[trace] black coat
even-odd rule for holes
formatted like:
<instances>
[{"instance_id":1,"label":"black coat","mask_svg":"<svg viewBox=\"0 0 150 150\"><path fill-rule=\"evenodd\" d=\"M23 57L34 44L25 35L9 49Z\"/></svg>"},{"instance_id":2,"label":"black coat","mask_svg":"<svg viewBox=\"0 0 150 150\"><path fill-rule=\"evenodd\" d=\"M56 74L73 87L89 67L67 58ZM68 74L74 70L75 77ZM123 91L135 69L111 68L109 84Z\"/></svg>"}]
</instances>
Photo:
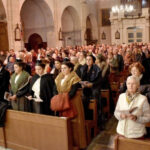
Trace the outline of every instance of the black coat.
<instances>
[{"instance_id":1,"label":"black coat","mask_svg":"<svg viewBox=\"0 0 150 150\"><path fill-rule=\"evenodd\" d=\"M5 91L8 91L10 76L10 75L8 71L4 69L4 66L0 72L0 100L3 100Z\"/></svg>"},{"instance_id":2,"label":"black coat","mask_svg":"<svg viewBox=\"0 0 150 150\"><path fill-rule=\"evenodd\" d=\"M5 120L6 116L6 112L8 108L12 108L11 107L8 101L0 101L0 127L4 127Z\"/></svg>"},{"instance_id":3,"label":"black coat","mask_svg":"<svg viewBox=\"0 0 150 150\"><path fill-rule=\"evenodd\" d=\"M53 75L47 74L43 74L45 75L41 76L41 80L40 85L40 95L39 95L42 100L43 100L42 104L43 110L43 114L51 114L50 105L50 101L54 94L55 96L56 92L56 88L53 77L51 76ZM34 95L34 91L33 93L32 88L37 79L40 77L39 75L34 75L32 79L31 80L29 93L33 96Z\"/></svg>"},{"instance_id":4,"label":"black coat","mask_svg":"<svg viewBox=\"0 0 150 150\"><path fill-rule=\"evenodd\" d=\"M100 89L101 85L102 78L101 75L101 69L95 64L94 63L89 71L88 73L88 66L86 64L80 68L80 77L82 81L88 81L92 83L93 84L93 88L97 88Z\"/></svg>"},{"instance_id":5,"label":"black coat","mask_svg":"<svg viewBox=\"0 0 150 150\"><path fill-rule=\"evenodd\" d=\"M124 61L122 55L117 54L119 55L117 55L117 59L119 66L119 72L123 71L124 67Z\"/></svg>"}]
</instances>

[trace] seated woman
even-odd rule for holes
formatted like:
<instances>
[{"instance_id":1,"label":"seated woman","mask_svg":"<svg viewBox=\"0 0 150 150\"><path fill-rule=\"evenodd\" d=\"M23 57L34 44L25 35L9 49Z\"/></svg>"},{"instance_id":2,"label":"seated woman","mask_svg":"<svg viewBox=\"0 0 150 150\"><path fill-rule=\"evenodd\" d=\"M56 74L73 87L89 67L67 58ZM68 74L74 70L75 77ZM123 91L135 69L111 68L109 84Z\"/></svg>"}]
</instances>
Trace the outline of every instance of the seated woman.
<instances>
[{"instance_id":1,"label":"seated woman","mask_svg":"<svg viewBox=\"0 0 150 150\"><path fill-rule=\"evenodd\" d=\"M29 108L30 110L29 102L25 97L25 96L28 92L29 86L30 74L25 71L24 70L24 65L26 65L22 62L15 62L14 67L15 72L12 75L10 80L11 90L10 88L12 96L8 99L11 100L12 108L15 110L26 111L30 111Z\"/></svg>"},{"instance_id":2,"label":"seated woman","mask_svg":"<svg viewBox=\"0 0 150 150\"><path fill-rule=\"evenodd\" d=\"M139 78L138 78L134 76L129 76L127 79L127 89L126 93L122 93L119 97L116 108L114 113L115 117L119 120L117 128L117 133L125 137L130 138L138 138L143 137L146 133L145 124L149 122L150 122L150 107L148 103L147 98L139 93L138 92L139 84L140 86Z\"/></svg>"},{"instance_id":3,"label":"seated woman","mask_svg":"<svg viewBox=\"0 0 150 150\"><path fill-rule=\"evenodd\" d=\"M77 89L81 87L79 83L80 79L77 75L73 70L74 69L74 65L70 62L63 62L61 66L61 72L57 77L55 80L56 85L58 93L64 93L68 92L69 94L69 98L71 101L74 96L75 96ZM82 101L79 99L73 99L72 103L76 108L77 112L77 116L73 119L71 120L72 124L73 136L73 144L74 146L78 146L80 148L85 148L86 146L86 141L85 126L83 108Z\"/></svg>"},{"instance_id":4,"label":"seated woman","mask_svg":"<svg viewBox=\"0 0 150 150\"><path fill-rule=\"evenodd\" d=\"M36 101L32 101L32 111L36 113L44 114L49 115L53 115L53 113L50 109L49 107L50 105L50 100L53 96L55 94L53 94L56 90L55 91L55 86L54 81L51 75L47 73L47 74L44 73L45 65L42 61L38 61L35 65L35 71L36 73L32 78L30 83L30 87L29 92L31 96L28 96L29 101L30 100L34 100ZM36 99L33 99L34 98Z\"/></svg>"},{"instance_id":5,"label":"seated woman","mask_svg":"<svg viewBox=\"0 0 150 150\"><path fill-rule=\"evenodd\" d=\"M132 64L129 66L129 72L130 72L132 76L137 76L135 77L139 78L140 82L140 85L143 85L148 84L147 78L145 78L144 70L145 72L145 70L143 66L140 62L136 62ZM125 81L124 83L121 87L119 92L121 93L125 92L127 88L126 83Z\"/></svg>"}]
</instances>

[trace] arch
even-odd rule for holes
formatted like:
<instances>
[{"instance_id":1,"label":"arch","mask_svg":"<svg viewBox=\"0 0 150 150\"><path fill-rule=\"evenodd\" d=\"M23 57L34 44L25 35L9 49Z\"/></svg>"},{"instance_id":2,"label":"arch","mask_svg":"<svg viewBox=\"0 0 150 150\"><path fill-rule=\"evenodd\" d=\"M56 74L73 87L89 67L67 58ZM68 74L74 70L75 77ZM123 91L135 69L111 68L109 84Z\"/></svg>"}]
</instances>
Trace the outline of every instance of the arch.
<instances>
[{"instance_id":1,"label":"arch","mask_svg":"<svg viewBox=\"0 0 150 150\"><path fill-rule=\"evenodd\" d=\"M89 15L86 20L86 28L85 35L85 39L87 43L87 45L92 44L92 26L91 21L89 17Z\"/></svg>"},{"instance_id":2,"label":"arch","mask_svg":"<svg viewBox=\"0 0 150 150\"><path fill-rule=\"evenodd\" d=\"M6 14L5 9L3 3L3 2L4 1L0 0L0 51L7 51L9 49L8 38L7 25L6 18Z\"/></svg>"},{"instance_id":3,"label":"arch","mask_svg":"<svg viewBox=\"0 0 150 150\"><path fill-rule=\"evenodd\" d=\"M34 33L36 33L40 34L44 42L47 42L47 33L52 32L54 32L54 21L51 9L50 8L47 3L43 0L27 0L23 3L20 14L21 15L21 19L24 32L24 40L26 44L28 41L29 36Z\"/></svg>"},{"instance_id":4,"label":"arch","mask_svg":"<svg viewBox=\"0 0 150 150\"><path fill-rule=\"evenodd\" d=\"M30 36L28 40L28 44L29 42L28 47L29 45L28 49L34 49L36 51L40 48L44 47L43 46L43 42L42 38L39 34L35 33L34 33L31 35Z\"/></svg>"},{"instance_id":5,"label":"arch","mask_svg":"<svg viewBox=\"0 0 150 150\"><path fill-rule=\"evenodd\" d=\"M90 14L88 15L86 20L88 20L89 18L91 25L92 30L91 28L92 32L91 30L92 34L91 32L92 35L92 40L97 40L98 38L98 26L96 18L93 14Z\"/></svg>"},{"instance_id":6,"label":"arch","mask_svg":"<svg viewBox=\"0 0 150 150\"><path fill-rule=\"evenodd\" d=\"M3 2L4 1L0 0L0 20L5 20L6 18L6 12L4 7Z\"/></svg>"},{"instance_id":7,"label":"arch","mask_svg":"<svg viewBox=\"0 0 150 150\"><path fill-rule=\"evenodd\" d=\"M65 8L62 14L61 20L62 28L62 34L64 45L65 46L69 45L70 46L80 45L81 43L81 28L80 19L78 14L75 8L71 6L69 6Z\"/></svg>"}]
</instances>

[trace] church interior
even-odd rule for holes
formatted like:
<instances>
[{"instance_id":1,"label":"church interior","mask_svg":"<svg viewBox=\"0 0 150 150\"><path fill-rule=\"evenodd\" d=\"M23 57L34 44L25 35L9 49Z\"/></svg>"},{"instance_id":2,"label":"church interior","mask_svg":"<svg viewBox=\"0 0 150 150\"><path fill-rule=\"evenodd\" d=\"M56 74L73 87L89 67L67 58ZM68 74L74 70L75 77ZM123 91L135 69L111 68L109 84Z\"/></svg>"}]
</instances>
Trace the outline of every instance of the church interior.
<instances>
[{"instance_id":1,"label":"church interior","mask_svg":"<svg viewBox=\"0 0 150 150\"><path fill-rule=\"evenodd\" d=\"M135 150L150 150L150 44L150 0L0 0L0 150Z\"/></svg>"}]
</instances>

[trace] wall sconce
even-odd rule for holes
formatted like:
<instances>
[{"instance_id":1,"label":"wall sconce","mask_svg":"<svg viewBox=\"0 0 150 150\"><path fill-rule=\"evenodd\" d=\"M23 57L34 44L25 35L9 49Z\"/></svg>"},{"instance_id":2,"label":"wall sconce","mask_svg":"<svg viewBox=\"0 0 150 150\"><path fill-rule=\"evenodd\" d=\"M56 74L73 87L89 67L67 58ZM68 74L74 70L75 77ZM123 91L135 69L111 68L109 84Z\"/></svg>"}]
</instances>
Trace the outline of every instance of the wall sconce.
<instances>
[{"instance_id":1,"label":"wall sconce","mask_svg":"<svg viewBox=\"0 0 150 150\"><path fill-rule=\"evenodd\" d=\"M63 40L61 28L60 29L58 34L59 40Z\"/></svg>"},{"instance_id":2,"label":"wall sconce","mask_svg":"<svg viewBox=\"0 0 150 150\"><path fill-rule=\"evenodd\" d=\"M115 34L115 39L120 39L120 32L117 30Z\"/></svg>"},{"instance_id":3,"label":"wall sconce","mask_svg":"<svg viewBox=\"0 0 150 150\"><path fill-rule=\"evenodd\" d=\"M106 35L104 31L103 31L101 39L104 40L106 40Z\"/></svg>"},{"instance_id":4,"label":"wall sconce","mask_svg":"<svg viewBox=\"0 0 150 150\"><path fill-rule=\"evenodd\" d=\"M16 27L14 33L15 31L15 41L20 41L21 39L21 29L19 28L19 24L17 23Z\"/></svg>"}]
</instances>

